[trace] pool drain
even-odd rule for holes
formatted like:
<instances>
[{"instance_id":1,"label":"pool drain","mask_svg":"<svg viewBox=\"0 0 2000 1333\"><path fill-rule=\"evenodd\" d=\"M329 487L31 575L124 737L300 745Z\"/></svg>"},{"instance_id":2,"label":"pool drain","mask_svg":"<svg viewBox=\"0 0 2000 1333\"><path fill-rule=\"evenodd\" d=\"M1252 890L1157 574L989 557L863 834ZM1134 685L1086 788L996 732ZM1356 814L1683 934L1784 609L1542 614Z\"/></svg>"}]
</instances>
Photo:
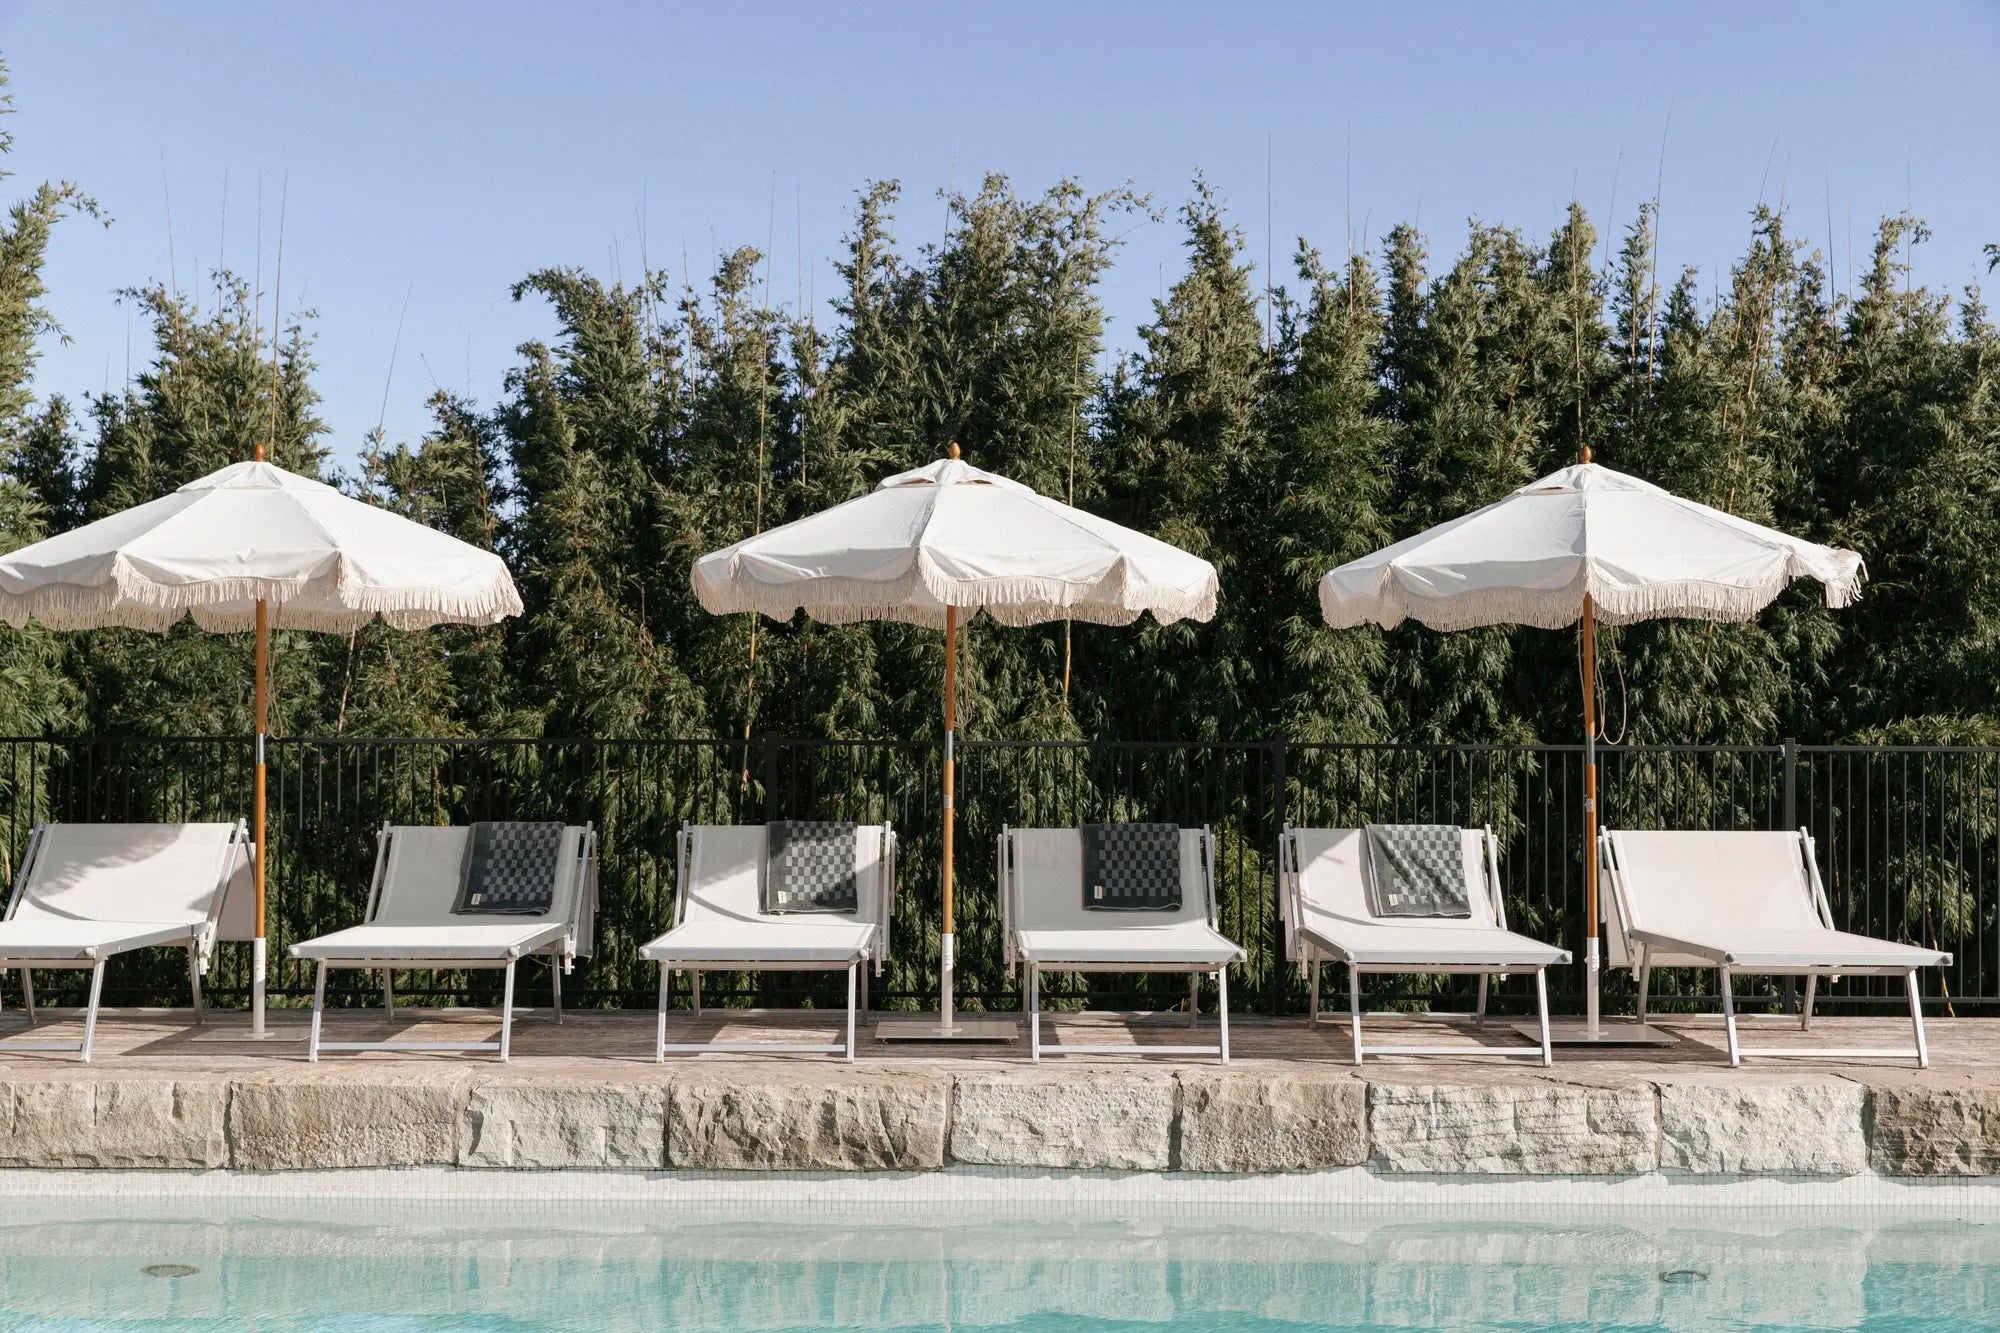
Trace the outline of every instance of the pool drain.
<instances>
[{"instance_id":1,"label":"pool drain","mask_svg":"<svg viewBox=\"0 0 2000 1333\"><path fill-rule=\"evenodd\" d=\"M142 1275L157 1278L176 1278L196 1275L200 1271L197 1267L185 1264L173 1263L161 1263L144 1266L141 1270Z\"/></svg>"},{"instance_id":2,"label":"pool drain","mask_svg":"<svg viewBox=\"0 0 2000 1333\"><path fill-rule=\"evenodd\" d=\"M1658 1277L1661 1282L1671 1284L1689 1284L1706 1280L1708 1276L1705 1272L1689 1269L1678 1269L1661 1272Z\"/></svg>"}]
</instances>

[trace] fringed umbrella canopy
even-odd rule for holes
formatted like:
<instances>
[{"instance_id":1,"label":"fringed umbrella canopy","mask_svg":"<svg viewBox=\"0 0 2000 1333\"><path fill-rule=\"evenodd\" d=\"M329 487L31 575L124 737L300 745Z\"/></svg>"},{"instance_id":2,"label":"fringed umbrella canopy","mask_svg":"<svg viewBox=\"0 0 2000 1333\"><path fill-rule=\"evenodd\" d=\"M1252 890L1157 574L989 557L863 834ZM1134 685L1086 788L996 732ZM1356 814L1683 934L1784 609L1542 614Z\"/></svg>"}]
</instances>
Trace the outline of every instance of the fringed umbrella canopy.
<instances>
[{"instance_id":1,"label":"fringed umbrella canopy","mask_svg":"<svg viewBox=\"0 0 2000 1333\"><path fill-rule=\"evenodd\" d=\"M1629 1044L1665 1041L1643 1024L1602 1025L1599 1010L1600 934L1595 623L1624 624L1661 617L1736 622L1751 619L1796 578L1819 580L1828 607L1843 608L1856 600L1866 571L1858 553L1811 543L1680 497L1636 478L1593 464L1586 447L1581 460L1490 505L1326 573L1318 586L1323 615L1331 626L1395 625L1408 618L1442 631L1512 623L1548 628L1578 624L1585 745L1583 802L1587 1020L1579 1026L1560 1025L1556 1041Z\"/></svg>"},{"instance_id":2,"label":"fringed umbrella canopy","mask_svg":"<svg viewBox=\"0 0 2000 1333\"><path fill-rule=\"evenodd\" d=\"M954 929L953 892L957 626L982 611L1003 625L1020 626L1065 619L1124 626L1149 611L1160 621L1213 618L1219 578L1210 562L1153 538L1042 496L1027 486L962 462L954 443L947 458L882 480L875 491L700 558L690 576L702 607L715 614L755 613L786 621L798 612L831 624L887 619L940 629L945 632L944 695L945 744L942 782L940 1011L936 1021L910 1020L882 1024L877 1035L907 1039L982 1039L1012 1035L1011 1021L958 1022L953 1009Z\"/></svg>"},{"instance_id":3,"label":"fringed umbrella canopy","mask_svg":"<svg viewBox=\"0 0 2000 1333\"><path fill-rule=\"evenodd\" d=\"M345 633L378 618L396 629L415 630L442 623L490 624L521 612L523 606L504 563L496 555L261 460L257 460L227 466L172 493L0 557L0 620L18 627L32 620L60 630L126 627L162 633L187 616L210 633L254 631L255 756L252 831L255 853L255 931L252 968L252 1036L265 1037L267 827L266 733L268 729L270 631L275 628Z\"/></svg>"},{"instance_id":4,"label":"fringed umbrella canopy","mask_svg":"<svg viewBox=\"0 0 2000 1333\"><path fill-rule=\"evenodd\" d=\"M784 621L800 610L825 623L890 620L943 629L948 606L1014 627L1064 619L1123 626L1149 611L1161 622L1214 616L1218 577L1212 564L1166 543L1051 499L1015 481L950 458L884 479L873 492L707 555L693 566L692 587L704 608L715 614L758 613Z\"/></svg>"},{"instance_id":5,"label":"fringed umbrella canopy","mask_svg":"<svg viewBox=\"0 0 2000 1333\"><path fill-rule=\"evenodd\" d=\"M1620 625L1656 617L1726 621L1751 619L1795 578L1813 578L1824 584L1826 605L1841 608L1856 599L1866 572L1859 554L1811 543L1680 497L1642 480L1590 463L1578 463L1523 487L1502 500L1326 573L1318 588L1326 622L1344 628L1373 622L1389 628L1408 618L1443 631L1506 623L1556 628L1578 622L1588 597L1600 622Z\"/></svg>"},{"instance_id":6,"label":"fringed umbrella canopy","mask_svg":"<svg viewBox=\"0 0 2000 1333\"><path fill-rule=\"evenodd\" d=\"M257 601L267 603L270 627L345 633L379 618L397 629L414 630L441 623L489 624L519 613L523 606L500 557L264 461L226 466L167 495L0 557L0 618L18 627L31 619L61 630L120 626L162 632L186 616L210 632L243 632L255 628Z\"/></svg>"}]
</instances>

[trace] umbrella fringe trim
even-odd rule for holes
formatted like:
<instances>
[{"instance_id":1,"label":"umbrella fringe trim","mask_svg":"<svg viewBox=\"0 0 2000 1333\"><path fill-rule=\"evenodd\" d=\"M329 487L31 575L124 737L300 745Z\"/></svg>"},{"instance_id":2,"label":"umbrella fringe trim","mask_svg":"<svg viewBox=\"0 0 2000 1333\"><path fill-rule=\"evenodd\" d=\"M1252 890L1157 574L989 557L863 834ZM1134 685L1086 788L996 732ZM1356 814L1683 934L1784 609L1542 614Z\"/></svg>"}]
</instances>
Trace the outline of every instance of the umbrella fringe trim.
<instances>
[{"instance_id":1,"label":"umbrella fringe trim","mask_svg":"<svg viewBox=\"0 0 2000 1333\"><path fill-rule=\"evenodd\" d=\"M1338 629L1375 623L1389 628L1411 618L1434 630L1447 632L1510 624L1553 630L1573 625L1580 619L1580 597L1589 591L1598 623L1617 625L1665 617L1729 623L1753 619L1797 577L1821 577L1818 572L1788 567L1781 577L1761 585L1743 586L1687 581L1605 591L1572 587L1540 591L1521 589L1485 589L1453 599L1422 600L1405 597L1392 583L1366 599L1336 597L1322 585L1320 599L1324 619ZM1826 606L1841 610L1858 600L1866 571L1857 562L1853 573L1822 579Z\"/></svg>"},{"instance_id":2,"label":"umbrella fringe trim","mask_svg":"<svg viewBox=\"0 0 2000 1333\"><path fill-rule=\"evenodd\" d=\"M999 623L1017 627L1065 619L1112 626L1128 625L1149 611L1163 624L1187 618L1205 622L1215 614L1217 593L1213 578L1198 592L1158 585L1121 589L1122 600L1114 602L1095 596L1100 585L1087 585L1078 597L1078 585L1045 578L1027 577L961 582L927 579L914 573L892 583L838 579L815 579L768 590L694 583L698 601L711 614L754 613L785 622L800 610L821 623L840 624L885 620L937 628L944 624L944 607L915 604L910 599L919 591L974 615L982 610Z\"/></svg>"},{"instance_id":3,"label":"umbrella fringe trim","mask_svg":"<svg viewBox=\"0 0 2000 1333\"><path fill-rule=\"evenodd\" d=\"M47 586L16 594L0 594L0 620L19 628L31 620L56 630L122 627L162 633L189 616L209 632L238 632L254 628L254 611L220 613L212 610L218 603L268 602L272 628L350 633L379 617L394 628L412 630L445 623L490 624L522 612L522 603L509 575L504 574L474 593L434 587L363 590L343 589L338 576L301 580L235 578L172 587L134 577L121 567L113 583L93 588L73 584ZM337 600L345 604L339 607L294 607L291 602Z\"/></svg>"}]
</instances>

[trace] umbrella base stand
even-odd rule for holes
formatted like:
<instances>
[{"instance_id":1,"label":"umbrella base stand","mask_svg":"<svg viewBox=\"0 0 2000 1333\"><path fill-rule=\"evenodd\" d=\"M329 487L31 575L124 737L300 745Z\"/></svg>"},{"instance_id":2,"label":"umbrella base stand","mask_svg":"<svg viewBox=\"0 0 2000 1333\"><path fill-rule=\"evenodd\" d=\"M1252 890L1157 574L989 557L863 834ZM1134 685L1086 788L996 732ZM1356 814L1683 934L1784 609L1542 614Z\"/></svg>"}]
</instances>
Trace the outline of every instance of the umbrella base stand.
<instances>
[{"instance_id":1,"label":"umbrella base stand","mask_svg":"<svg viewBox=\"0 0 2000 1333\"><path fill-rule=\"evenodd\" d=\"M271 1043L303 1043L307 1041L309 1024L303 1021L272 1023L268 1022L262 1034L255 1032L249 1023L224 1026L208 1024L190 1040L201 1043L266 1044Z\"/></svg>"},{"instance_id":2,"label":"umbrella base stand","mask_svg":"<svg viewBox=\"0 0 2000 1333\"><path fill-rule=\"evenodd\" d=\"M1597 1032L1593 1035L1587 1020L1571 1020L1549 1023L1550 1044L1560 1046L1600 1046L1604 1047L1671 1046L1678 1040L1670 1033L1647 1024L1631 1020L1600 1020ZM1540 1026L1537 1022L1515 1024L1514 1030L1524 1038L1540 1043Z\"/></svg>"},{"instance_id":3,"label":"umbrella base stand","mask_svg":"<svg viewBox=\"0 0 2000 1333\"><path fill-rule=\"evenodd\" d=\"M1020 1040L1020 1024L1015 1018L957 1016L947 1025L934 1013L878 1021L875 1028L875 1039L884 1042L961 1043L1013 1042Z\"/></svg>"}]
</instances>

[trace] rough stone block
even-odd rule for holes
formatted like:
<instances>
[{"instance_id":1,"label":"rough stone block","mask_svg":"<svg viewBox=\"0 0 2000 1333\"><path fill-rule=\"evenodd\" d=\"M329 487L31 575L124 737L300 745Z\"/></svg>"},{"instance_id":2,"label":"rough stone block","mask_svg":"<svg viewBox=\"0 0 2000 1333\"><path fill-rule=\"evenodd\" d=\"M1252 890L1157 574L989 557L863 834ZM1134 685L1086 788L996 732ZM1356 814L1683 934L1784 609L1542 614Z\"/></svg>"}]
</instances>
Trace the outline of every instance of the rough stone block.
<instances>
[{"instance_id":1,"label":"rough stone block","mask_svg":"<svg viewBox=\"0 0 2000 1333\"><path fill-rule=\"evenodd\" d=\"M2000 1087L1949 1087L1915 1084L1869 1089L1869 1158L1874 1170L1886 1175L1913 1176L1984 1176L2000 1174Z\"/></svg>"},{"instance_id":2,"label":"rough stone block","mask_svg":"<svg viewBox=\"0 0 2000 1333\"><path fill-rule=\"evenodd\" d=\"M211 1168L227 1165L228 1155L224 1128L229 1089L226 1082L110 1079L15 1080L0 1085L0 1166L34 1167Z\"/></svg>"},{"instance_id":3,"label":"rough stone block","mask_svg":"<svg viewBox=\"0 0 2000 1333\"><path fill-rule=\"evenodd\" d=\"M1484 1086L1369 1084L1369 1117L1373 1160L1387 1171L1418 1173L1624 1175L1654 1170L1658 1160L1658 1124L1654 1091L1650 1086L1607 1088L1551 1083L1499 1084Z\"/></svg>"},{"instance_id":4,"label":"rough stone block","mask_svg":"<svg viewBox=\"0 0 2000 1333\"><path fill-rule=\"evenodd\" d=\"M1368 1159L1366 1085L1352 1076L1319 1074L1240 1074L1225 1072L1182 1072L1180 1078L1179 1169L1196 1172L1273 1172L1361 1165Z\"/></svg>"},{"instance_id":5,"label":"rough stone block","mask_svg":"<svg viewBox=\"0 0 2000 1333\"><path fill-rule=\"evenodd\" d=\"M1165 1170L1170 1167L1178 1083L1170 1073L1113 1073L1073 1070L1037 1071L959 1076L955 1083L951 1139L952 1160L970 1164L1088 1169Z\"/></svg>"},{"instance_id":6,"label":"rough stone block","mask_svg":"<svg viewBox=\"0 0 2000 1333\"><path fill-rule=\"evenodd\" d=\"M232 1165L245 1170L275 1170L452 1165L457 1157L459 1112L464 1102L464 1078L361 1076L303 1078L290 1074L239 1081L233 1085L228 1116L228 1134Z\"/></svg>"},{"instance_id":7,"label":"rough stone block","mask_svg":"<svg viewBox=\"0 0 2000 1333\"><path fill-rule=\"evenodd\" d=\"M1769 1173L1842 1176L1857 1174L1867 1167L1867 1145L1863 1122L1864 1088L1849 1081L1825 1080L1808 1083L1678 1082L1659 1084L1661 1167L1718 1175Z\"/></svg>"},{"instance_id":8,"label":"rough stone block","mask_svg":"<svg viewBox=\"0 0 2000 1333\"><path fill-rule=\"evenodd\" d=\"M666 1088L662 1085L619 1085L582 1082L542 1083L483 1082L473 1087L459 1131L459 1165L528 1169L585 1168L662 1168L665 1164Z\"/></svg>"},{"instance_id":9,"label":"rough stone block","mask_svg":"<svg viewBox=\"0 0 2000 1333\"><path fill-rule=\"evenodd\" d=\"M942 1075L896 1073L827 1075L800 1070L777 1075L744 1072L677 1079L669 1086L666 1107L667 1161L679 1168L773 1170L928 1170L942 1167L951 1082Z\"/></svg>"}]
</instances>

